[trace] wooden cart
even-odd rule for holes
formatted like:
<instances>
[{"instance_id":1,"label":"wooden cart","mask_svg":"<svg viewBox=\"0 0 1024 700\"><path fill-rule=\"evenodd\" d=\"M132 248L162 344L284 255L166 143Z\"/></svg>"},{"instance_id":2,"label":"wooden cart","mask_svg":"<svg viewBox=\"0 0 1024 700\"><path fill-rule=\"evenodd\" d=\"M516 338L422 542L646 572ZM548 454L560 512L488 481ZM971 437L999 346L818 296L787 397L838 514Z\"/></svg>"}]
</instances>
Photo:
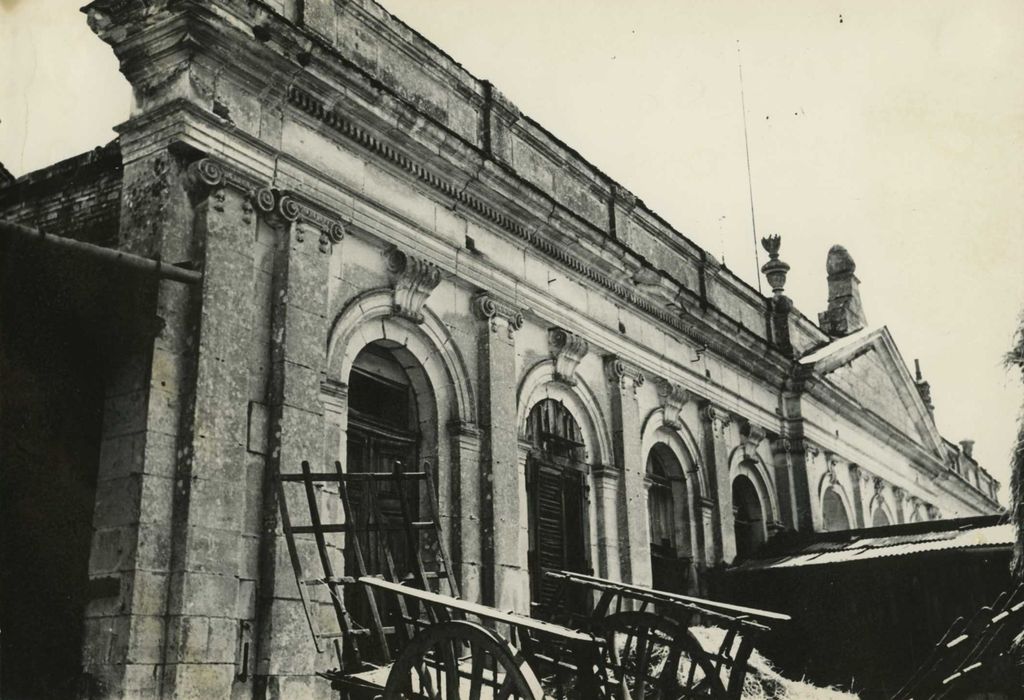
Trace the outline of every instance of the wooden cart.
<instances>
[{"instance_id":1,"label":"wooden cart","mask_svg":"<svg viewBox=\"0 0 1024 700\"><path fill-rule=\"evenodd\" d=\"M624 700L684 698L739 698L752 641L773 622L789 619L782 615L677 595L569 572L549 572L559 587L557 600L586 600L589 613L558 611L583 609L578 605L554 605L539 611L547 620L502 611L460 599L458 584L450 569L438 518L435 486L429 470L404 471L399 463L392 472L346 473L338 462L332 472L313 472L305 461L299 473L280 475L277 484L283 531L299 590L318 652L333 649L339 667L321 672L345 698L521 699L564 698ZM708 653L688 628L698 619L713 621L726 630L726 641ZM300 512L309 514L301 523L294 518Z\"/></svg>"}]
</instances>

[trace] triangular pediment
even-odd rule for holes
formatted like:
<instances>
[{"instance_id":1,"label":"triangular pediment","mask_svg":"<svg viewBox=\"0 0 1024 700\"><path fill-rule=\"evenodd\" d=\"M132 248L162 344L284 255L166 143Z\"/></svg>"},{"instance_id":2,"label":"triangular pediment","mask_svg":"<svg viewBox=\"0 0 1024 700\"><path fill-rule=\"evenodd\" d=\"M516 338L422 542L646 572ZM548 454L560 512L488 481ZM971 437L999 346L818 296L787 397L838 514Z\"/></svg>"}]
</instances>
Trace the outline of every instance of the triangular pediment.
<instances>
[{"instance_id":1,"label":"triangular pediment","mask_svg":"<svg viewBox=\"0 0 1024 700\"><path fill-rule=\"evenodd\" d=\"M912 377L887 328L883 327L873 330L863 330L839 339L801 358L800 364L812 368L814 376L842 393L848 398L927 450L938 455L944 455L943 442L930 412L921 397Z\"/></svg>"}]
</instances>

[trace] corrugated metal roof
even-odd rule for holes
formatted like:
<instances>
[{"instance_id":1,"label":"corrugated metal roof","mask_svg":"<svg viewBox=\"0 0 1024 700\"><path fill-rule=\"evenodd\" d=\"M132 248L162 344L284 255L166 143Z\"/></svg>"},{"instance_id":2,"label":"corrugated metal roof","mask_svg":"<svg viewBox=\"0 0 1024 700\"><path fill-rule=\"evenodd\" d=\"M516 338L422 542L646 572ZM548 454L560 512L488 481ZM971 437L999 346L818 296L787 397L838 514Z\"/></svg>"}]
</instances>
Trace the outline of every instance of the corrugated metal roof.
<instances>
[{"instance_id":1,"label":"corrugated metal roof","mask_svg":"<svg viewBox=\"0 0 1024 700\"><path fill-rule=\"evenodd\" d=\"M988 526L936 532L927 532L877 537L857 537L847 541L829 542L815 542L788 553L768 558L749 560L736 566L736 570L759 570L855 562L888 557L910 556L929 552L986 547L1011 547L1014 541L1014 526L1010 524L998 524Z\"/></svg>"}]
</instances>

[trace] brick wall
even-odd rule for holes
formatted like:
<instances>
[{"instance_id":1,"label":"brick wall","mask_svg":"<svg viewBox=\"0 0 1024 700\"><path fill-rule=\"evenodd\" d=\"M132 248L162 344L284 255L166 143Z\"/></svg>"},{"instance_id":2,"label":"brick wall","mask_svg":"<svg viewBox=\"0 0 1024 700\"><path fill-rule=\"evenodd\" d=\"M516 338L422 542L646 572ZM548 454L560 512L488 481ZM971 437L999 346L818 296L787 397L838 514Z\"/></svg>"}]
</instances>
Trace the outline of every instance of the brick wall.
<instances>
[{"instance_id":1,"label":"brick wall","mask_svg":"<svg viewBox=\"0 0 1024 700\"><path fill-rule=\"evenodd\" d=\"M113 245L117 239L119 221L122 172L120 148L116 140L106 145L62 161L43 169L27 174L0 188L0 218L14 221L39 228L44 231L103 245Z\"/></svg>"}]
</instances>

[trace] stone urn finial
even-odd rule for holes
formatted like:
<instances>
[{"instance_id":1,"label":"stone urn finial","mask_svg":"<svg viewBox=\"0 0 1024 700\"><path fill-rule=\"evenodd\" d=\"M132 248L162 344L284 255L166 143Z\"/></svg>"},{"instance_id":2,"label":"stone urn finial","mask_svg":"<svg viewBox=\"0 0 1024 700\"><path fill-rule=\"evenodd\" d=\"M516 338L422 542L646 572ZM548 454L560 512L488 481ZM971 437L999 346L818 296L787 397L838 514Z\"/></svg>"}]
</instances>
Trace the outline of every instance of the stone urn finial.
<instances>
[{"instance_id":1,"label":"stone urn finial","mask_svg":"<svg viewBox=\"0 0 1024 700\"><path fill-rule=\"evenodd\" d=\"M779 297L783 295L787 274L791 266L778 258L781 245L781 237L777 233L761 238L762 245L769 255L769 261L764 264L761 269L773 291L774 296Z\"/></svg>"}]
</instances>

